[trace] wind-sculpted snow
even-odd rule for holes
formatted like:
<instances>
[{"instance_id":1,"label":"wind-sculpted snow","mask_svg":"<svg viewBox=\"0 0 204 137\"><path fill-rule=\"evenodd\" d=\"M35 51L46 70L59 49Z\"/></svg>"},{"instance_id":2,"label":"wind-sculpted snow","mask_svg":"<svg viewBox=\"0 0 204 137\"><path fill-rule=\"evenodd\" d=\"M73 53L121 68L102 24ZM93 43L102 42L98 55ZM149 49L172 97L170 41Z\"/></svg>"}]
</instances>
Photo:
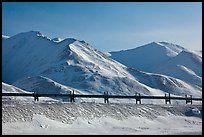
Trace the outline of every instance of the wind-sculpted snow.
<instances>
[{"instance_id":1,"label":"wind-sculpted snow","mask_svg":"<svg viewBox=\"0 0 204 137\"><path fill-rule=\"evenodd\" d=\"M111 103L107 104L101 103L65 103L55 102L49 101L51 102L37 103L27 103L20 101L16 101L12 102L2 101L2 123L10 122L23 121L21 122L27 121L31 121L34 114L45 115L47 118L59 121L63 123L70 124L78 118L80 117L84 119L90 119L88 120L104 117L111 117L115 119L120 120L125 119L132 116L151 119L152 120L160 116L165 116L169 115L182 116L188 115L188 112L196 107L202 113L202 106L200 105L185 105L181 106L175 105L157 105L145 104L123 103ZM202 114L195 115L201 118Z\"/></svg>"},{"instance_id":2,"label":"wind-sculpted snow","mask_svg":"<svg viewBox=\"0 0 204 137\"><path fill-rule=\"evenodd\" d=\"M178 45L172 43L166 42L162 41L164 42L159 42L156 44L161 44L162 46L166 46L167 47L178 54L179 53L183 51L184 49L185 51L185 48Z\"/></svg>"}]
</instances>

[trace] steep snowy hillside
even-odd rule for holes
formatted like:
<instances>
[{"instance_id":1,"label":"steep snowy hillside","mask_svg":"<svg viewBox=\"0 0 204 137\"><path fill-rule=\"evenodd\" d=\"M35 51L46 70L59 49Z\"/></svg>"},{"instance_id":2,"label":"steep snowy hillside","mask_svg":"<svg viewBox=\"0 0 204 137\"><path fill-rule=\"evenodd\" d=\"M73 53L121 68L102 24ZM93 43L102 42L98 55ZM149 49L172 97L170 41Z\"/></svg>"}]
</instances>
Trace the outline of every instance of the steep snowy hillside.
<instances>
[{"instance_id":1,"label":"steep snowy hillside","mask_svg":"<svg viewBox=\"0 0 204 137\"><path fill-rule=\"evenodd\" d=\"M32 92L28 92L24 90L23 90L12 85L7 84L3 82L2 83L2 93L29 93L29 94Z\"/></svg>"},{"instance_id":2,"label":"steep snowy hillside","mask_svg":"<svg viewBox=\"0 0 204 137\"><path fill-rule=\"evenodd\" d=\"M35 76L37 77L31 77L25 78L18 80L11 85L13 85L19 87L24 90L29 91L35 91L39 93L46 94L68 94L69 92L74 90L76 94L81 94L81 91L79 91L70 87L62 85L48 78L40 76Z\"/></svg>"},{"instance_id":3,"label":"steep snowy hillside","mask_svg":"<svg viewBox=\"0 0 204 137\"><path fill-rule=\"evenodd\" d=\"M195 50L194 51L190 51L197 55L201 57L202 59L202 50L199 51Z\"/></svg>"},{"instance_id":4,"label":"steep snowy hillside","mask_svg":"<svg viewBox=\"0 0 204 137\"><path fill-rule=\"evenodd\" d=\"M191 95L195 96L202 97L202 88L193 84L187 83L183 81L182 80L167 76L159 74L149 73L140 71L133 68L128 68L128 70L139 82L144 84L150 87L157 89L159 89L165 92L176 95L180 96Z\"/></svg>"},{"instance_id":5,"label":"steep snowy hillside","mask_svg":"<svg viewBox=\"0 0 204 137\"><path fill-rule=\"evenodd\" d=\"M178 45L173 44L165 42L154 42L137 48L128 50L115 52L110 52L111 56L110 57L130 67L143 71L161 74L166 75L177 78L189 83L197 85L201 87L202 87L202 57L201 52L190 51Z\"/></svg>"},{"instance_id":6,"label":"steep snowy hillside","mask_svg":"<svg viewBox=\"0 0 204 137\"><path fill-rule=\"evenodd\" d=\"M59 45L63 45L58 47L58 43L53 42L48 38L42 35L40 32L30 31L30 32L18 34L3 41L2 46L2 78L4 82L8 83L12 83L20 78L27 76L35 76L42 72L44 70L50 67L50 65L58 61L59 61L59 56L58 54L63 47L72 42L76 40L72 39L67 39Z\"/></svg>"},{"instance_id":7,"label":"steep snowy hillside","mask_svg":"<svg viewBox=\"0 0 204 137\"><path fill-rule=\"evenodd\" d=\"M34 91L38 93L47 94L69 94L69 93L74 91L76 95L77 94L83 94L84 92L78 90L67 86L65 86L54 81L48 78L40 76L35 76L37 77L31 77L25 78L18 80L11 85L13 85L22 89L26 91L34 92ZM52 97L52 98L67 102L68 101L70 101L70 98L64 97Z\"/></svg>"},{"instance_id":8,"label":"steep snowy hillside","mask_svg":"<svg viewBox=\"0 0 204 137\"><path fill-rule=\"evenodd\" d=\"M153 72L171 76L175 77L188 82L199 86L202 87L202 56L198 56L198 55L192 52L188 51L183 51L174 57L170 60L158 66L153 69Z\"/></svg>"},{"instance_id":9,"label":"steep snowy hillside","mask_svg":"<svg viewBox=\"0 0 204 137\"><path fill-rule=\"evenodd\" d=\"M9 83L13 83L18 80L23 78L30 77L35 77L40 75L48 78L53 80L58 83L78 89L84 90L94 94L101 93L108 90L110 94L134 94L136 91L142 94L151 94L145 85L141 84L135 80L133 76L126 71L126 67L111 59L104 54L91 47L90 45L84 42L73 39L66 39L60 42L55 42L43 35L39 32L31 31L32 32L21 33L12 37L7 40L3 41L3 47L2 45L3 54L2 58L3 62L3 70L2 68L3 77L2 78L4 82Z\"/></svg>"}]
</instances>

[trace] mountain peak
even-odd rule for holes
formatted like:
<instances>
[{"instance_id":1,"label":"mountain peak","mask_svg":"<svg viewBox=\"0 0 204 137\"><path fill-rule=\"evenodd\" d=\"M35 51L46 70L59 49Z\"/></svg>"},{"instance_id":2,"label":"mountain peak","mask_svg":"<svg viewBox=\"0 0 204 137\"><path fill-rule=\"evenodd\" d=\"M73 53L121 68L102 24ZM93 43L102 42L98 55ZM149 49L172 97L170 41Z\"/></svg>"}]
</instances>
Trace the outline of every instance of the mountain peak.
<instances>
[{"instance_id":1,"label":"mountain peak","mask_svg":"<svg viewBox=\"0 0 204 137\"><path fill-rule=\"evenodd\" d=\"M152 46L166 48L168 52L171 52L176 53L172 55L174 56L185 50L188 50L183 47L179 45L164 41L160 41L158 42L152 42L143 46L147 47L145 46L149 46L154 47ZM142 45L141 47L143 47Z\"/></svg>"}]
</instances>

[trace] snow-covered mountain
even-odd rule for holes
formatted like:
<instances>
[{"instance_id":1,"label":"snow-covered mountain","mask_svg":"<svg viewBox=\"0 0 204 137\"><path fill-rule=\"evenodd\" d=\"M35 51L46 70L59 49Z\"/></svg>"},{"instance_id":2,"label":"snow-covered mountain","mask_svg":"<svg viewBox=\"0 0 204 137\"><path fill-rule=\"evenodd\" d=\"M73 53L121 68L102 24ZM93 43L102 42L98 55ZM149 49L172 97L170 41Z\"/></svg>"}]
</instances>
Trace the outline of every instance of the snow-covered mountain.
<instances>
[{"instance_id":1,"label":"snow-covered mountain","mask_svg":"<svg viewBox=\"0 0 204 137\"><path fill-rule=\"evenodd\" d=\"M92 47L87 43L73 39L65 39L60 42L56 42L45 36L39 32L33 31L21 33L9 38L8 40L3 41L2 52L3 50L2 63L3 61L2 77L3 81L11 84L20 79L28 77L32 77L41 76L49 78L58 83L78 89L95 93L103 93L104 91L108 91L113 94L134 94L135 90L144 94L150 94L150 91L142 84L136 81L133 76L126 71L126 67L111 59L101 52L98 51Z\"/></svg>"},{"instance_id":2,"label":"snow-covered mountain","mask_svg":"<svg viewBox=\"0 0 204 137\"><path fill-rule=\"evenodd\" d=\"M192 52L188 51L183 51L174 57L170 60L156 67L154 67L153 72L156 72L162 74L168 75L194 84L199 86L202 87L202 56L200 56Z\"/></svg>"},{"instance_id":3,"label":"snow-covered mountain","mask_svg":"<svg viewBox=\"0 0 204 137\"><path fill-rule=\"evenodd\" d=\"M144 84L150 87L157 89L159 89L165 92L180 96L185 96L186 94L196 96L202 96L202 87L196 86L198 85L191 84L176 78L164 75L152 73L149 73L137 70L133 68L128 68L128 70L139 82Z\"/></svg>"},{"instance_id":4,"label":"snow-covered mountain","mask_svg":"<svg viewBox=\"0 0 204 137\"><path fill-rule=\"evenodd\" d=\"M38 90L43 92L47 91L54 92L64 92L68 89L72 88L79 91L80 93L101 94L108 90L109 94L126 95L132 95L136 92L140 93L143 95L160 95L168 92L177 95L192 94L196 96L201 96L202 87L200 88L180 80L168 77L163 75L144 74L143 72L132 69L129 68L112 59L105 54L97 50L84 41L80 41L72 38L63 39L57 38L51 39L36 31L31 31L18 34L3 41L2 44L2 80L7 83L12 84L27 91ZM178 46L174 46L174 48L163 47L160 52L166 51L165 56L160 56L161 61L175 57L184 49ZM151 85L150 83L159 78L158 84ZM160 49L158 45L152 42L153 47ZM149 63L152 64L156 63L156 59ZM147 79L140 79L145 75L146 75ZM144 66L149 64L144 61Z\"/></svg>"},{"instance_id":5,"label":"snow-covered mountain","mask_svg":"<svg viewBox=\"0 0 204 137\"><path fill-rule=\"evenodd\" d=\"M202 52L200 52L190 51L178 45L170 43L164 42L153 42L146 45L136 48L122 51L114 52L110 52L111 56L110 57L129 67L130 67L143 71L161 74L171 76L180 79L189 83L197 85L201 87L202 87Z\"/></svg>"},{"instance_id":6,"label":"snow-covered mountain","mask_svg":"<svg viewBox=\"0 0 204 137\"><path fill-rule=\"evenodd\" d=\"M150 71L153 66L156 66L161 63L166 61L175 56L183 50L183 48L178 46L178 45L159 43L153 42L148 44L137 48L126 50L118 51L114 52L110 52L112 58L120 62L129 67L132 67L141 70L146 71Z\"/></svg>"}]
</instances>

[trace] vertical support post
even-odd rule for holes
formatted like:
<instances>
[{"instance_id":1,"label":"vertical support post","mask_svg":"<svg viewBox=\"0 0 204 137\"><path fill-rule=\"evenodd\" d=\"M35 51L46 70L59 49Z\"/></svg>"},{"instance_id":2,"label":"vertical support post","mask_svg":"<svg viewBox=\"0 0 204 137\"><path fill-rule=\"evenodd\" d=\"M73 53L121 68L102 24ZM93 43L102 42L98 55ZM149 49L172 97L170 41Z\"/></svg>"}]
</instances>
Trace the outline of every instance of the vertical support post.
<instances>
[{"instance_id":1,"label":"vertical support post","mask_svg":"<svg viewBox=\"0 0 204 137\"><path fill-rule=\"evenodd\" d=\"M190 95L190 101L192 105L192 95Z\"/></svg>"},{"instance_id":2,"label":"vertical support post","mask_svg":"<svg viewBox=\"0 0 204 137\"><path fill-rule=\"evenodd\" d=\"M166 105L168 101L170 105L171 103L170 96L170 92L168 98L165 92L165 103Z\"/></svg>"},{"instance_id":3,"label":"vertical support post","mask_svg":"<svg viewBox=\"0 0 204 137\"><path fill-rule=\"evenodd\" d=\"M139 92L137 97L137 93L135 93L136 103L137 104L138 100L140 105L141 103L141 101L140 94Z\"/></svg>"},{"instance_id":4,"label":"vertical support post","mask_svg":"<svg viewBox=\"0 0 204 137\"><path fill-rule=\"evenodd\" d=\"M71 98L72 94L71 96L71 91L70 91L68 96L68 100L71 102L72 102Z\"/></svg>"},{"instance_id":5,"label":"vertical support post","mask_svg":"<svg viewBox=\"0 0 204 137\"><path fill-rule=\"evenodd\" d=\"M171 104L170 96L170 92L169 95L169 104Z\"/></svg>"},{"instance_id":6,"label":"vertical support post","mask_svg":"<svg viewBox=\"0 0 204 137\"><path fill-rule=\"evenodd\" d=\"M104 103L109 103L108 96L108 91L105 93L104 91Z\"/></svg>"},{"instance_id":7,"label":"vertical support post","mask_svg":"<svg viewBox=\"0 0 204 137\"><path fill-rule=\"evenodd\" d=\"M165 104L167 104L166 93L165 94Z\"/></svg>"},{"instance_id":8,"label":"vertical support post","mask_svg":"<svg viewBox=\"0 0 204 137\"><path fill-rule=\"evenodd\" d=\"M137 103L137 93L135 93L136 105Z\"/></svg>"},{"instance_id":9,"label":"vertical support post","mask_svg":"<svg viewBox=\"0 0 204 137\"><path fill-rule=\"evenodd\" d=\"M39 101L39 97L37 93L38 92L34 92L33 97L34 95L34 101Z\"/></svg>"},{"instance_id":10,"label":"vertical support post","mask_svg":"<svg viewBox=\"0 0 204 137\"><path fill-rule=\"evenodd\" d=\"M106 94L104 91L104 103L106 103L106 96L105 98Z\"/></svg>"},{"instance_id":11,"label":"vertical support post","mask_svg":"<svg viewBox=\"0 0 204 137\"><path fill-rule=\"evenodd\" d=\"M140 92L139 95L139 100L138 100L140 104L141 104Z\"/></svg>"},{"instance_id":12,"label":"vertical support post","mask_svg":"<svg viewBox=\"0 0 204 137\"><path fill-rule=\"evenodd\" d=\"M186 99L186 105L189 101L192 105L192 95L190 95L189 99L187 95L185 95Z\"/></svg>"},{"instance_id":13,"label":"vertical support post","mask_svg":"<svg viewBox=\"0 0 204 137\"><path fill-rule=\"evenodd\" d=\"M71 102L75 102L74 97L74 89L73 92L71 95Z\"/></svg>"},{"instance_id":14,"label":"vertical support post","mask_svg":"<svg viewBox=\"0 0 204 137\"><path fill-rule=\"evenodd\" d=\"M73 99L73 102L75 102L74 93L74 89L73 91L73 97L72 95Z\"/></svg>"},{"instance_id":15,"label":"vertical support post","mask_svg":"<svg viewBox=\"0 0 204 137\"><path fill-rule=\"evenodd\" d=\"M186 105L188 102L187 93L185 96L186 100Z\"/></svg>"},{"instance_id":16,"label":"vertical support post","mask_svg":"<svg viewBox=\"0 0 204 137\"><path fill-rule=\"evenodd\" d=\"M107 90L107 103L109 103L108 92Z\"/></svg>"}]
</instances>

